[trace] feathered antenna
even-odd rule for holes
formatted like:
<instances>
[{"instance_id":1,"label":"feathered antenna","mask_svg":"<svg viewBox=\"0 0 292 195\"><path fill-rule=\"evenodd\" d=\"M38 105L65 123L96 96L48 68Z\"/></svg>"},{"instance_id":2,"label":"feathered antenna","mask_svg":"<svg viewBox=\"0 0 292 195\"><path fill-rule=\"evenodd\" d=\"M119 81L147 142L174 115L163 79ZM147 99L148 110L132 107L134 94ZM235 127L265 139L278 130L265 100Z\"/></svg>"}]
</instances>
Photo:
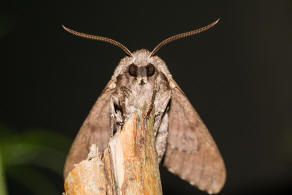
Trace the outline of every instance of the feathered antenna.
<instances>
[{"instance_id":1,"label":"feathered antenna","mask_svg":"<svg viewBox=\"0 0 292 195\"><path fill-rule=\"evenodd\" d=\"M217 19L217 20L210 24L201 28L186 32L175 35L168 38L162 41L155 47L151 53L150 57L151 56L152 56L163 46L175 40L183 38L194 35L207 30L209 29L218 23L220 19Z\"/></svg>"},{"instance_id":2,"label":"feathered antenna","mask_svg":"<svg viewBox=\"0 0 292 195\"><path fill-rule=\"evenodd\" d=\"M109 38L100 36L92 35L84 33L78 32L74 30L68 28L63 25L61 26L68 32L73 34L74 35L85 38L95 40L106 42L116 46L120 48L126 53L130 56L132 56L132 54L124 45L119 42Z\"/></svg>"}]
</instances>

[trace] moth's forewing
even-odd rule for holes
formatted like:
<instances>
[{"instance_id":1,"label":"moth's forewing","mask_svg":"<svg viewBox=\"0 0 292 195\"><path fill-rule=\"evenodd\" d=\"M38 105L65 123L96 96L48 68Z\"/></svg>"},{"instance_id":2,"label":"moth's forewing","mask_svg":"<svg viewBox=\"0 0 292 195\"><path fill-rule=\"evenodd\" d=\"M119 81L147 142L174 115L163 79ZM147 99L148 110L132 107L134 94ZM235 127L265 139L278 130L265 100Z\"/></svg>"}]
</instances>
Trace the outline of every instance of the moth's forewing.
<instances>
[{"instance_id":1,"label":"moth's forewing","mask_svg":"<svg viewBox=\"0 0 292 195\"><path fill-rule=\"evenodd\" d=\"M225 182L226 176L225 166L220 153L215 143L208 130L193 107L183 93L176 87L172 89L172 94L169 115L169 133L167 142L168 142L164 161L164 165L172 172L193 185L197 186L199 189L204 190L210 193L218 193L222 188Z\"/></svg>"},{"instance_id":2,"label":"moth's forewing","mask_svg":"<svg viewBox=\"0 0 292 195\"><path fill-rule=\"evenodd\" d=\"M64 178L66 178L69 172L74 168L74 164L76 164L86 159L89 152L89 149L92 144L96 144L101 152L107 147L111 132L110 119L110 97L111 91L106 88L97 100L81 127L72 145L68 155L66 161L64 169Z\"/></svg>"}]
</instances>

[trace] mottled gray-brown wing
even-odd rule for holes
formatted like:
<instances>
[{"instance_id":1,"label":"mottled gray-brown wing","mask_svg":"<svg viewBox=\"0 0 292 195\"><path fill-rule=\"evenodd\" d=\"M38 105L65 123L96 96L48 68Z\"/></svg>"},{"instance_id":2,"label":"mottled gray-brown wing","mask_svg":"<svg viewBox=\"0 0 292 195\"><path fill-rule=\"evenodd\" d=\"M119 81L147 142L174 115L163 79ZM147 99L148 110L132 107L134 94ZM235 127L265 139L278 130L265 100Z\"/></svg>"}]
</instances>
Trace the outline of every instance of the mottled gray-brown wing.
<instances>
[{"instance_id":1,"label":"mottled gray-brown wing","mask_svg":"<svg viewBox=\"0 0 292 195\"><path fill-rule=\"evenodd\" d=\"M97 100L81 127L72 145L68 155L66 161L64 169L64 178L66 178L69 172L74 168L74 164L78 163L83 160L86 159L89 152L89 149L92 144L96 144L101 152L106 148L111 134L110 121L110 98L111 90L105 90L100 96Z\"/></svg>"},{"instance_id":2,"label":"mottled gray-brown wing","mask_svg":"<svg viewBox=\"0 0 292 195\"><path fill-rule=\"evenodd\" d=\"M225 165L218 149L208 130L195 110L187 98L179 88L180 87L175 87L172 91L171 104L169 114L169 131L167 149L165 154L164 163L168 170L179 176L186 181L202 190L206 191L211 194L220 192L225 182L226 176Z\"/></svg>"}]
</instances>

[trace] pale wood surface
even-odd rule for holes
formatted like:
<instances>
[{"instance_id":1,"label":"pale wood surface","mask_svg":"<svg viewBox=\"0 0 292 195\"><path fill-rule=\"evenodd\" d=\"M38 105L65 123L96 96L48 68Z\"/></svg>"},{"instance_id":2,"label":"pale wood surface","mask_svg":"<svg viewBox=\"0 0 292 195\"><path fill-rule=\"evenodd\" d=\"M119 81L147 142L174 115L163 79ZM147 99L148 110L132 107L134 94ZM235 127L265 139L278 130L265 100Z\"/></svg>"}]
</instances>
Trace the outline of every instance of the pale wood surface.
<instances>
[{"instance_id":1,"label":"pale wood surface","mask_svg":"<svg viewBox=\"0 0 292 195\"><path fill-rule=\"evenodd\" d=\"M81 162L69 173L65 181L65 190L66 195L77 195L106 194L113 195L117 194L126 195L140 194L149 195L161 195L162 193L159 170L155 148L155 135L153 124L153 115L146 119L143 108L141 113L134 113L130 119L126 121L121 131L116 133L110 140L109 146L104 152L102 160L96 146L92 144L88 158L88 159Z\"/></svg>"}]
</instances>

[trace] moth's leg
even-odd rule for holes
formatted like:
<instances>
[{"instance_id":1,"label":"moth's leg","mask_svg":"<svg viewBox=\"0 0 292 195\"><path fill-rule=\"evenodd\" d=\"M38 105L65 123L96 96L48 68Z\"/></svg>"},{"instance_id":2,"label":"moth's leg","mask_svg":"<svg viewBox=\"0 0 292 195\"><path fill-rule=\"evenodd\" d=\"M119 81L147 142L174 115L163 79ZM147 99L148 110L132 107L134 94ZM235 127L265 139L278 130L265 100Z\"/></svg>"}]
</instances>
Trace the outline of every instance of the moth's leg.
<instances>
[{"instance_id":1,"label":"moth's leg","mask_svg":"<svg viewBox=\"0 0 292 195\"><path fill-rule=\"evenodd\" d=\"M165 92L161 94L158 94L159 96L160 97L156 99L154 103L155 109L155 121L154 125L155 129L158 129L161 123L162 118L164 114L168 112L170 105L171 92L169 91L165 91Z\"/></svg>"},{"instance_id":2,"label":"moth's leg","mask_svg":"<svg viewBox=\"0 0 292 195\"><path fill-rule=\"evenodd\" d=\"M128 98L131 94L132 93L130 89L125 86L121 86L120 88L120 92L119 96L120 104L122 109L122 113L123 121L126 119L126 115L127 111L126 108L127 110L126 103L126 98Z\"/></svg>"},{"instance_id":3,"label":"moth's leg","mask_svg":"<svg viewBox=\"0 0 292 195\"><path fill-rule=\"evenodd\" d=\"M154 88L153 93L149 104L147 105L145 118L149 118L150 115L152 111L154 104L155 99L157 92L156 88L155 90Z\"/></svg>"},{"instance_id":4,"label":"moth's leg","mask_svg":"<svg viewBox=\"0 0 292 195\"><path fill-rule=\"evenodd\" d=\"M165 113L162 118L162 120L159 128L158 131L156 138L156 143L155 141L156 150L159 164L165 152L166 148L168 132L168 113Z\"/></svg>"},{"instance_id":5,"label":"moth's leg","mask_svg":"<svg viewBox=\"0 0 292 195\"><path fill-rule=\"evenodd\" d=\"M122 93L123 96L128 98L131 93L132 93L130 89L125 86L121 86L120 88L123 94Z\"/></svg>"},{"instance_id":6,"label":"moth's leg","mask_svg":"<svg viewBox=\"0 0 292 195\"><path fill-rule=\"evenodd\" d=\"M115 131L116 133L116 118L114 98L112 95L110 98L110 117L111 131L111 135L112 137Z\"/></svg>"},{"instance_id":7,"label":"moth's leg","mask_svg":"<svg viewBox=\"0 0 292 195\"><path fill-rule=\"evenodd\" d=\"M170 105L171 92L169 91L165 91L164 93L160 94L155 103L155 109L156 107L157 111L155 114L154 128L158 130L155 132L156 136L156 140L155 144L158 158L158 162L160 162L165 152L167 143L168 129L168 116Z\"/></svg>"},{"instance_id":8,"label":"moth's leg","mask_svg":"<svg viewBox=\"0 0 292 195\"><path fill-rule=\"evenodd\" d=\"M119 131L123 123L122 111L120 109L120 103L118 98L119 97L113 94L110 99L110 104L111 122L111 134L112 136L115 132Z\"/></svg>"}]
</instances>

